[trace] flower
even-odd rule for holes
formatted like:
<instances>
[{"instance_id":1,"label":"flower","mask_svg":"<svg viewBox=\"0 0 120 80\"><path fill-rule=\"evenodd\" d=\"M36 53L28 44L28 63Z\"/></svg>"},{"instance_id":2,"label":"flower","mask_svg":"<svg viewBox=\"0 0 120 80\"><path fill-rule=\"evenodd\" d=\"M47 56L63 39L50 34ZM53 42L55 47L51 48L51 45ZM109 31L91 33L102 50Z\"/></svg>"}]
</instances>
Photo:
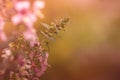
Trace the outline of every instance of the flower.
<instances>
[{"instance_id":1,"label":"flower","mask_svg":"<svg viewBox=\"0 0 120 80\"><path fill-rule=\"evenodd\" d=\"M44 8L45 4L43 1L36 0L34 3L34 9L37 9L35 10L40 9Z\"/></svg>"},{"instance_id":2,"label":"flower","mask_svg":"<svg viewBox=\"0 0 120 80\"><path fill-rule=\"evenodd\" d=\"M12 22L15 24L20 24L22 22L28 27L34 26L33 25L33 24L37 19L35 15L36 14L33 14L30 10L30 2L28 1L16 1L14 4L15 9L17 12L17 14L12 17Z\"/></svg>"},{"instance_id":3,"label":"flower","mask_svg":"<svg viewBox=\"0 0 120 80\"><path fill-rule=\"evenodd\" d=\"M1 61L0 64L4 67L1 71L0 69L0 74L4 75L3 78L8 77L12 79L13 78L19 80L17 79L28 80L39 80L39 78L43 75L47 68L49 66L47 62L48 58L48 54L44 48L42 48L42 46L39 40L40 40L37 36L36 31L34 27L34 24L37 19L37 16L41 18L45 17L44 16L41 12L41 9L43 9L45 5L43 0L34 0L33 4L31 6L30 0L12 0L13 2L14 9L16 12L16 14L11 17L10 18L13 24L18 25L22 23L26 26L26 30L23 32L23 36L19 38L14 42L10 44L9 43L9 47L3 50L2 54L0 55L2 63ZM4 30L4 28L6 17L5 19L1 17L0 18L0 38L5 41L7 40ZM30 42L25 42L28 41ZM6 74L7 72L7 76ZM24 44L25 43L27 44Z\"/></svg>"},{"instance_id":4,"label":"flower","mask_svg":"<svg viewBox=\"0 0 120 80\"><path fill-rule=\"evenodd\" d=\"M45 2L36 0L33 5L34 6L30 6L32 5L29 3L31 2L27 0L25 1L20 1L22 0L18 1L20 0L16 1L15 0L14 5L15 9L17 13L12 18L12 22L17 25L17 24L24 23L26 25L27 29L24 33L23 31L23 34L24 38L28 41L36 41L37 37L36 35L36 31L33 27L34 24L37 19L37 15L38 16L42 18L44 17L42 13L40 12L42 11L38 11L44 7L44 3ZM31 10L31 7L32 7L32 9L34 10Z\"/></svg>"},{"instance_id":5,"label":"flower","mask_svg":"<svg viewBox=\"0 0 120 80\"><path fill-rule=\"evenodd\" d=\"M3 53L5 53L0 56L3 58L3 62L5 62L7 60L12 61L14 58L12 54L12 51L8 48L7 48L3 50Z\"/></svg>"},{"instance_id":6,"label":"flower","mask_svg":"<svg viewBox=\"0 0 120 80\"><path fill-rule=\"evenodd\" d=\"M39 68L35 67L34 70L37 76L40 77L43 73Z\"/></svg>"},{"instance_id":7,"label":"flower","mask_svg":"<svg viewBox=\"0 0 120 80\"><path fill-rule=\"evenodd\" d=\"M36 41L30 41L30 46L32 47L36 47L40 46L40 42Z\"/></svg>"},{"instance_id":8,"label":"flower","mask_svg":"<svg viewBox=\"0 0 120 80\"><path fill-rule=\"evenodd\" d=\"M36 0L33 5L33 6L30 5L30 1L26 0L28 1L23 1L19 0L21 1L15 1L14 4L15 9L17 12L17 14L12 17L12 22L15 24L20 24L22 21L27 27L31 27L29 26L34 24L33 23L37 20L37 16L41 17L42 19L44 17L40 10L40 9L44 8L44 2L42 1ZM33 10L30 9L31 6Z\"/></svg>"},{"instance_id":9,"label":"flower","mask_svg":"<svg viewBox=\"0 0 120 80\"><path fill-rule=\"evenodd\" d=\"M27 29L27 30L23 32L23 37L26 39L24 40L31 41L36 41L37 38L36 31L33 27L33 29Z\"/></svg>"},{"instance_id":10,"label":"flower","mask_svg":"<svg viewBox=\"0 0 120 80\"><path fill-rule=\"evenodd\" d=\"M17 60L18 65L21 67L25 64L24 59L25 58L21 55L18 55Z\"/></svg>"}]
</instances>

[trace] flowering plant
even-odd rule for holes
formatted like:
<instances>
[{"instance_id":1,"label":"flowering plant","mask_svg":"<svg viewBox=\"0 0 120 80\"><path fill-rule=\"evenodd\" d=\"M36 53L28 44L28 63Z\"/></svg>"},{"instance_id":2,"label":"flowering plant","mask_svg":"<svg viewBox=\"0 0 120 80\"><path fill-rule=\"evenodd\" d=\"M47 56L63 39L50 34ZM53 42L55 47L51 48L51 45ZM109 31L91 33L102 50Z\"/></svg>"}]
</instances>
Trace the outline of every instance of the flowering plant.
<instances>
[{"instance_id":1,"label":"flowering plant","mask_svg":"<svg viewBox=\"0 0 120 80\"><path fill-rule=\"evenodd\" d=\"M18 25L23 24L25 25L26 29L22 34L18 35L16 39L8 44L8 47L1 49L0 54L0 80L39 80L42 75L43 75L47 68L48 67L50 66L47 61L49 56L48 51L45 47L46 46L45 43L47 43L47 39L53 40L54 34L60 33L58 32L63 29L65 25L69 20L69 18L63 18L61 19L57 22L56 23L54 22L49 25L44 23L41 23L41 25L46 29L36 31L35 27L34 29L34 24L36 20L37 22L37 16L41 18L44 18L44 16L41 12L40 10L43 8L44 8L44 2L41 0L34 0L33 4L30 3L30 0L0 0L0 22L0 38L1 40L6 42L9 40L5 34L4 30L4 26L7 21L11 21L14 24L18 26ZM11 2L12 5L8 7L11 7L9 8L7 7L7 2ZM44 37L44 39L41 39L41 35L45 36ZM5 13L8 12L9 10L9 13Z\"/></svg>"}]
</instances>

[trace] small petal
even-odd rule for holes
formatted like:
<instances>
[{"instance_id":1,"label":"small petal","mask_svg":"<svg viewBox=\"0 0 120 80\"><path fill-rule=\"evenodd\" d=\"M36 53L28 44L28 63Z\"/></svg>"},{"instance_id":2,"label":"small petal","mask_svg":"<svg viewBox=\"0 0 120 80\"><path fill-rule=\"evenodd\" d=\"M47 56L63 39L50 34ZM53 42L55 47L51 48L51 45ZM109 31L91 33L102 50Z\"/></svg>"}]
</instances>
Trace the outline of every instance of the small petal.
<instances>
[{"instance_id":1,"label":"small petal","mask_svg":"<svg viewBox=\"0 0 120 80\"><path fill-rule=\"evenodd\" d=\"M34 70L35 70L37 76L40 77L43 73L40 69L36 67Z\"/></svg>"},{"instance_id":2,"label":"small petal","mask_svg":"<svg viewBox=\"0 0 120 80\"><path fill-rule=\"evenodd\" d=\"M4 53L1 57L5 59L3 60L7 60L12 54L11 50L6 48L6 49L3 50L3 54Z\"/></svg>"},{"instance_id":3,"label":"small petal","mask_svg":"<svg viewBox=\"0 0 120 80\"><path fill-rule=\"evenodd\" d=\"M34 9L40 9L44 8L45 4L43 1L38 1L38 0L34 2Z\"/></svg>"},{"instance_id":4,"label":"small petal","mask_svg":"<svg viewBox=\"0 0 120 80\"><path fill-rule=\"evenodd\" d=\"M23 15L22 21L24 22L27 27L29 27L33 26L34 23L37 19L35 15L30 13L29 11L28 13L25 14L27 15Z\"/></svg>"},{"instance_id":5,"label":"small petal","mask_svg":"<svg viewBox=\"0 0 120 80\"><path fill-rule=\"evenodd\" d=\"M46 71L47 67L48 66L41 65L41 72L45 73L44 72Z\"/></svg>"},{"instance_id":6,"label":"small petal","mask_svg":"<svg viewBox=\"0 0 120 80\"><path fill-rule=\"evenodd\" d=\"M30 2L28 1L17 1L15 4L15 9L18 11L22 11L24 8L24 10L28 10L30 7Z\"/></svg>"},{"instance_id":7,"label":"small petal","mask_svg":"<svg viewBox=\"0 0 120 80\"><path fill-rule=\"evenodd\" d=\"M3 52L8 56L12 55L12 51L9 49L4 49Z\"/></svg>"},{"instance_id":8,"label":"small petal","mask_svg":"<svg viewBox=\"0 0 120 80\"><path fill-rule=\"evenodd\" d=\"M36 41L30 41L30 45L31 47L35 47L40 45L40 43Z\"/></svg>"},{"instance_id":9,"label":"small petal","mask_svg":"<svg viewBox=\"0 0 120 80\"><path fill-rule=\"evenodd\" d=\"M20 14L16 14L16 15L12 17L12 23L17 25L18 24L20 23L22 19L22 15Z\"/></svg>"},{"instance_id":10,"label":"small petal","mask_svg":"<svg viewBox=\"0 0 120 80\"><path fill-rule=\"evenodd\" d=\"M42 56L39 56L38 58L41 63L43 59Z\"/></svg>"},{"instance_id":11,"label":"small petal","mask_svg":"<svg viewBox=\"0 0 120 80\"><path fill-rule=\"evenodd\" d=\"M20 67L21 67L25 64L24 59L25 58L21 55L19 55L17 59L17 61Z\"/></svg>"},{"instance_id":12,"label":"small petal","mask_svg":"<svg viewBox=\"0 0 120 80\"><path fill-rule=\"evenodd\" d=\"M29 30L26 30L23 34L24 38L28 41L36 41L37 37L36 32L33 32Z\"/></svg>"}]
</instances>

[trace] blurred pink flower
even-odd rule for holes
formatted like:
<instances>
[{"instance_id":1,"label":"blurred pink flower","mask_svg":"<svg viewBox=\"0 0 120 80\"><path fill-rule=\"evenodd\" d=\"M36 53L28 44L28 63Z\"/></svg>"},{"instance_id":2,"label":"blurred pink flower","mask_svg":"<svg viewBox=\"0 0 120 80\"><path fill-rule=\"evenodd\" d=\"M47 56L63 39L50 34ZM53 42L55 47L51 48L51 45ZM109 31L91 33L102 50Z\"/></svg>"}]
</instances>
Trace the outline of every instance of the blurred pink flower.
<instances>
[{"instance_id":1,"label":"blurred pink flower","mask_svg":"<svg viewBox=\"0 0 120 80\"><path fill-rule=\"evenodd\" d=\"M20 24L22 22L28 27L33 27L34 22L37 20L36 15L31 12L30 9L30 2L28 1L16 1L14 4L14 6L17 12L17 14L12 17L12 22L15 24Z\"/></svg>"},{"instance_id":2,"label":"blurred pink flower","mask_svg":"<svg viewBox=\"0 0 120 80\"><path fill-rule=\"evenodd\" d=\"M32 62L31 66L32 65L31 69L35 72L35 73L37 77L41 77L44 73L49 65L48 65L47 61L48 57L48 53L46 51L45 53L43 52L37 53L39 54L32 52L30 52L29 57L29 58ZM35 58L39 61L40 65L35 63L34 58ZM43 55L42 56L42 54L43 54Z\"/></svg>"},{"instance_id":3,"label":"blurred pink flower","mask_svg":"<svg viewBox=\"0 0 120 80\"><path fill-rule=\"evenodd\" d=\"M31 6L30 1L26 0L26 1L21 0L19 1L20 0L16 1L15 0L14 5L15 9L17 13L17 14L12 17L12 22L17 25L17 24L24 23L26 25L27 29L24 33L23 31L23 35L26 40L31 41L36 41L37 37L36 35L36 31L33 27L34 24L37 19L37 15L38 16L42 18L44 17L40 10L41 9L44 7L44 3L45 2L36 0L33 5L34 6ZM32 7L33 10L31 10Z\"/></svg>"},{"instance_id":4,"label":"blurred pink flower","mask_svg":"<svg viewBox=\"0 0 120 80\"><path fill-rule=\"evenodd\" d=\"M35 67L34 70L35 71L37 76L40 77L41 77L43 73L39 68Z\"/></svg>"},{"instance_id":5,"label":"blurred pink flower","mask_svg":"<svg viewBox=\"0 0 120 80\"><path fill-rule=\"evenodd\" d=\"M43 1L37 0L35 1L33 7L34 5L34 9L40 9L44 8L45 4Z\"/></svg>"},{"instance_id":6,"label":"blurred pink flower","mask_svg":"<svg viewBox=\"0 0 120 80\"><path fill-rule=\"evenodd\" d=\"M41 44L37 40L36 30L33 28L34 26L35 21L37 20L37 16L41 18L45 17L44 16L41 12L40 10L43 8L44 8L44 1L40 0L34 0L32 7L30 1L31 0L12 0L13 2L14 8L16 12L16 14L9 19L11 19L13 24L17 25L22 23L25 24L26 28L27 29L23 32L23 36L25 40L29 41L30 44L26 46L30 47L29 48L29 50L27 49L20 49L23 48L24 46L24 44L20 45L23 46L19 49L18 49L17 45L13 44L13 46L16 46L14 49L10 47L3 50L3 53L1 55L2 60L3 60L2 64L6 63L7 67L5 67L6 71L9 69L10 75L12 79L13 75L15 75L16 76L13 76L20 80L22 79L25 80L39 80L39 76L40 78L44 73L46 70L48 66L47 60L48 58L48 53L43 50ZM4 19L0 17L0 38L5 41L7 39L5 35L3 30L4 28L4 23L5 25ZM14 51L15 49L15 53ZM6 75L5 73L4 75ZM38 62L40 63L37 63ZM26 77L28 78L25 78Z\"/></svg>"},{"instance_id":7,"label":"blurred pink flower","mask_svg":"<svg viewBox=\"0 0 120 80\"><path fill-rule=\"evenodd\" d=\"M35 41L31 41L30 44L31 47L36 47L40 46L40 42Z\"/></svg>"},{"instance_id":8,"label":"blurred pink flower","mask_svg":"<svg viewBox=\"0 0 120 80\"><path fill-rule=\"evenodd\" d=\"M4 54L0 56L3 58L3 62L5 62L7 60L12 61L14 58L12 54L12 51L8 48L4 49L3 52Z\"/></svg>"},{"instance_id":9,"label":"blurred pink flower","mask_svg":"<svg viewBox=\"0 0 120 80\"><path fill-rule=\"evenodd\" d=\"M9 56L13 54L12 53L10 49L4 49L3 51L4 55L3 53L2 58L8 59Z\"/></svg>"},{"instance_id":10,"label":"blurred pink flower","mask_svg":"<svg viewBox=\"0 0 120 80\"><path fill-rule=\"evenodd\" d=\"M36 32L37 31L33 28L34 29L27 29L27 30L23 32L23 37L28 41L36 42L37 37Z\"/></svg>"},{"instance_id":11,"label":"blurred pink flower","mask_svg":"<svg viewBox=\"0 0 120 80\"><path fill-rule=\"evenodd\" d=\"M30 1L26 0L28 1L23 1L19 0L21 1L15 1L14 4L15 9L17 12L17 14L12 17L12 21L14 24L18 24L22 22L28 27L31 25L33 26L34 22L37 20L37 16L41 17L42 18L43 18L43 14L41 13L40 9L44 8L44 2L42 1L36 0L33 4L33 6L31 6ZM33 10L29 9L32 7Z\"/></svg>"},{"instance_id":12,"label":"blurred pink flower","mask_svg":"<svg viewBox=\"0 0 120 80\"><path fill-rule=\"evenodd\" d=\"M26 63L24 61L23 62L24 58L22 55L18 55L17 60L18 65L21 67Z\"/></svg>"}]
</instances>

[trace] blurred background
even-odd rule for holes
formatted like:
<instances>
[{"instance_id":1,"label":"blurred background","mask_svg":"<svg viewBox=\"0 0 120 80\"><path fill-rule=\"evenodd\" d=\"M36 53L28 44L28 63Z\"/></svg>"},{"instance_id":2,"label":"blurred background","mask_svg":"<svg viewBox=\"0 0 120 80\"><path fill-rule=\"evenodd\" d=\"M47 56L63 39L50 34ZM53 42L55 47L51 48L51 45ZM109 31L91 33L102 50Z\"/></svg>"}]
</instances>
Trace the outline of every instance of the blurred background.
<instances>
[{"instance_id":1,"label":"blurred background","mask_svg":"<svg viewBox=\"0 0 120 80\"><path fill-rule=\"evenodd\" d=\"M44 19L39 19L39 20L35 25L38 29L41 21L42 22L48 23L48 24L56 19L60 19L62 17L70 17L70 22L66 25L65 32L61 31L59 35L56 36L56 40L49 43L50 50L49 51L50 56L48 61L51 66L45 73L41 78L41 80L120 80L120 58L119 60L120 54L120 0L45 0L46 6L42 11L44 13L45 17ZM8 28L7 26L12 24L8 23L6 26L6 31L9 36L9 33L15 30L17 28Z\"/></svg>"}]
</instances>

